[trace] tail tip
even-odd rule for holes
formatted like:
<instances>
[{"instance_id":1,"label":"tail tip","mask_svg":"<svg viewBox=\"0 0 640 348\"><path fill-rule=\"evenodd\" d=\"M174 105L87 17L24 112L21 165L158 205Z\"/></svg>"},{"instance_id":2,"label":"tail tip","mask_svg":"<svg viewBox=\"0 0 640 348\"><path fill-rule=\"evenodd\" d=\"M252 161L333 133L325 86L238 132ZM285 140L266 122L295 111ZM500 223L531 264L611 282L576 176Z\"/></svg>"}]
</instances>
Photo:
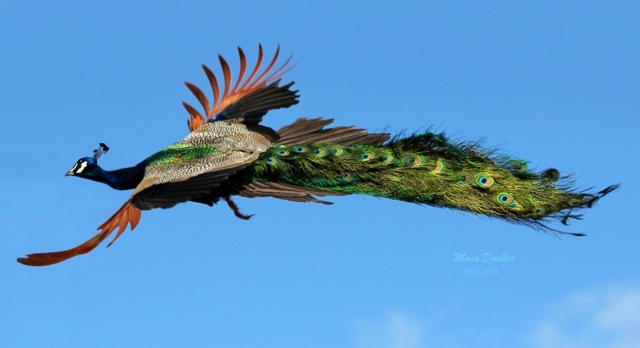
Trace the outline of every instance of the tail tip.
<instances>
[{"instance_id":1,"label":"tail tip","mask_svg":"<svg viewBox=\"0 0 640 348\"><path fill-rule=\"evenodd\" d=\"M620 183L612 185L611 185L600 191L598 193L601 197L606 195L616 190L620 187Z\"/></svg>"},{"instance_id":2,"label":"tail tip","mask_svg":"<svg viewBox=\"0 0 640 348\"><path fill-rule=\"evenodd\" d=\"M618 184L611 185L607 187L593 195L593 196L587 203L587 207L590 208L599 200L610 193L616 190L620 187L620 186L619 182Z\"/></svg>"}]
</instances>

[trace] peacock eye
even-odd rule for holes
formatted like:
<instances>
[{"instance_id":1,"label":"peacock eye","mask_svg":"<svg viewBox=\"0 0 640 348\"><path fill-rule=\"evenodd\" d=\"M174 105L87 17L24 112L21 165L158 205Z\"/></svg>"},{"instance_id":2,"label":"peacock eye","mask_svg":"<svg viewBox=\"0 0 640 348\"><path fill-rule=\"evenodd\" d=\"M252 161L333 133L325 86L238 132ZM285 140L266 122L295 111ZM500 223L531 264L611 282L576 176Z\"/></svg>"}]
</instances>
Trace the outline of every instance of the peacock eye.
<instances>
[{"instance_id":1,"label":"peacock eye","mask_svg":"<svg viewBox=\"0 0 640 348\"><path fill-rule=\"evenodd\" d=\"M504 193L500 193L497 198L500 203L507 204L511 204L513 201L513 196L509 195L511 194Z\"/></svg>"},{"instance_id":2,"label":"peacock eye","mask_svg":"<svg viewBox=\"0 0 640 348\"><path fill-rule=\"evenodd\" d=\"M487 188L493 185L494 181L495 180L491 177L485 174L480 174L476 176L475 181L478 186L482 188Z\"/></svg>"}]
</instances>

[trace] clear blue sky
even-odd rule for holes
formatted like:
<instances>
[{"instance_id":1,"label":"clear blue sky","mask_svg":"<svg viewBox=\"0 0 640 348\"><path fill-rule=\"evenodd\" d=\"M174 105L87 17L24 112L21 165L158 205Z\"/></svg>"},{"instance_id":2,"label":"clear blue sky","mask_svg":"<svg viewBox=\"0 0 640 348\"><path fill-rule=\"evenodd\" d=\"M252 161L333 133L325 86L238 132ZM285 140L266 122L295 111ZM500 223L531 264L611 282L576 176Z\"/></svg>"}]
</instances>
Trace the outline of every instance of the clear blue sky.
<instances>
[{"instance_id":1,"label":"clear blue sky","mask_svg":"<svg viewBox=\"0 0 640 348\"><path fill-rule=\"evenodd\" d=\"M245 1L121 2L59 2L0 0L0 140L2 208L0 212L0 346L98 347L130 346L303 347L373 347L388 348L500 346L640 346L640 276L637 253L640 242L637 217L640 97L640 6L631 1L439 2ZM237 220L226 206L182 205L173 209L144 212L139 228L122 236L114 246L48 268L28 268L14 261L28 252L54 251L85 241L130 195L90 181L62 176L78 158L88 155L98 142L106 142L112 150L100 163L110 169L131 165L186 135L186 116L180 101L196 102L182 83L186 80L204 85L200 63L216 66L216 53L222 53L236 66L235 46L242 45L252 61L260 41L270 53L279 42L285 53L293 53L298 65L288 76L302 92L300 105L270 113L264 124L277 128L302 116L335 118L338 125L355 125L372 130L412 131L434 125L460 139L486 138L485 143L531 161L538 170L553 166L576 175L578 187L599 187L620 182L623 186L566 230L590 234L584 238L559 238L516 225L459 212L361 196L337 197L333 206L294 203L269 199L236 199L243 212L257 214L250 222ZM455 262L454 253L506 255L507 262Z\"/></svg>"}]
</instances>

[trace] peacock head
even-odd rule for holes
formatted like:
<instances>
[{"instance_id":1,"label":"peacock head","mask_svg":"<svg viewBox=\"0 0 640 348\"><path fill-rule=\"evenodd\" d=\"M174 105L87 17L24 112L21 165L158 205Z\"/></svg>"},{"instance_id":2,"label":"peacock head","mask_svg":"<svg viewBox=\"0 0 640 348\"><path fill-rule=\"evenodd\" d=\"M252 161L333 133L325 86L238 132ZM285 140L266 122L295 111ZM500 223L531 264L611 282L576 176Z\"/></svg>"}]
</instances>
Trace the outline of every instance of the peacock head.
<instances>
[{"instance_id":1,"label":"peacock head","mask_svg":"<svg viewBox=\"0 0 640 348\"><path fill-rule=\"evenodd\" d=\"M96 176L99 167L97 162L99 157L107 152L109 148L106 144L100 143L98 148L93 151L93 156L80 158L74 165L64 176L75 176L87 178L91 178Z\"/></svg>"}]
</instances>

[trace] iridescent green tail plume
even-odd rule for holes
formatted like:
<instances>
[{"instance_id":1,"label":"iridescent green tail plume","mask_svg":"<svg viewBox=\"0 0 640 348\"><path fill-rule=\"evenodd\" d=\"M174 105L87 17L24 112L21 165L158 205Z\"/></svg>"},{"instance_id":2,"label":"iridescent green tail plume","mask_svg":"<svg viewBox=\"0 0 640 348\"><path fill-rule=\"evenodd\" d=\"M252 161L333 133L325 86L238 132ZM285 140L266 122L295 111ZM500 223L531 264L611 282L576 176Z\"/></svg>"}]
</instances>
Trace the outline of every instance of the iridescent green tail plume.
<instances>
[{"instance_id":1,"label":"iridescent green tail plume","mask_svg":"<svg viewBox=\"0 0 640 348\"><path fill-rule=\"evenodd\" d=\"M291 145L275 145L261 156L248 173L251 180L262 182L275 182L298 186L317 191L351 194L362 194L442 207L452 208L495 217L544 229L549 229L542 223L549 218L556 218L565 223L571 218L581 218L574 212L581 208L591 207L599 198L616 189L617 185L610 186L597 193L579 192L573 191L568 184L562 184L557 170L550 169L541 173L534 173L527 170L525 161L496 156L483 152L474 144L452 144L444 135L428 132L380 144L363 144L341 145L320 142L302 143Z\"/></svg>"}]
</instances>

